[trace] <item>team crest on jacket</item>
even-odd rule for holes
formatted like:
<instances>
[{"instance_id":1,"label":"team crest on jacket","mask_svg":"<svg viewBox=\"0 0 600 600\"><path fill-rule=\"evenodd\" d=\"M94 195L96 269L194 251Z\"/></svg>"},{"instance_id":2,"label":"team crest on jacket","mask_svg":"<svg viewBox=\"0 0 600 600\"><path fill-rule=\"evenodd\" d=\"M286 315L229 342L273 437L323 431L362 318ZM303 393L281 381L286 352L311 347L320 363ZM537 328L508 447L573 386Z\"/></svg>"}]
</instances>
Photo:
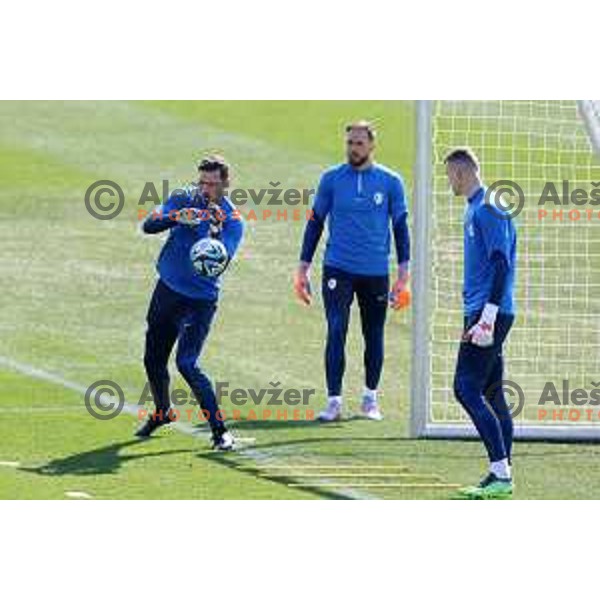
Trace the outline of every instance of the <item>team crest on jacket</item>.
<instances>
[{"instance_id":1,"label":"team crest on jacket","mask_svg":"<svg viewBox=\"0 0 600 600\"><path fill-rule=\"evenodd\" d=\"M383 193L379 192L376 192L373 197L373 200L376 206L380 206L383 202L384 201L384 197Z\"/></svg>"}]
</instances>

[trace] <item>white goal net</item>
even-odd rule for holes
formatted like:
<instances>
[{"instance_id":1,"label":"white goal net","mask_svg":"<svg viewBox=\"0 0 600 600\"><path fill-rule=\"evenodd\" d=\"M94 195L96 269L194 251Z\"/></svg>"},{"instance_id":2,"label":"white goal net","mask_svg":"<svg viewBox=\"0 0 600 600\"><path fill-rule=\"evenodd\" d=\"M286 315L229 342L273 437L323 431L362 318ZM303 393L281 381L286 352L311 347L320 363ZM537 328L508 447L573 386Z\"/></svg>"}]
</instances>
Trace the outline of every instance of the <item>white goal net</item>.
<instances>
[{"instance_id":1,"label":"white goal net","mask_svg":"<svg viewBox=\"0 0 600 600\"><path fill-rule=\"evenodd\" d=\"M484 183L488 186L501 179L515 182L523 191L522 211L515 217L518 239L516 299L516 320L506 346L506 391L510 401L524 404L515 420L516 436L534 438L600 438L600 160L594 150L598 133L598 104L594 101L439 101L418 103L418 150L415 189L415 275L412 433L416 436L449 437L474 435L474 431L453 395L453 378L459 339L462 331L463 229L464 199L452 197L446 178L444 157L451 148L469 146L480 159Z\"/></svg>"}]
</instances>

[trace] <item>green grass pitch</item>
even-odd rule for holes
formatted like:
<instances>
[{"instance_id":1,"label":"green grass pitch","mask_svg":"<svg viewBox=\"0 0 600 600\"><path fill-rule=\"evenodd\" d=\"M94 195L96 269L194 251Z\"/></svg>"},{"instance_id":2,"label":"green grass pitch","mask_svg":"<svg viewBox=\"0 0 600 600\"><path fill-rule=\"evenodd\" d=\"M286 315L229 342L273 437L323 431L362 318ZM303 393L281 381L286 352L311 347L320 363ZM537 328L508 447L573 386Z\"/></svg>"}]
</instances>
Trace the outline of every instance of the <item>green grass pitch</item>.
<instances>
[{"instance_id":1,"label":"green grass pitch","mask_svg":"<svg viewBox=\"0 0 600 600\"><path fill-rule=\"evenodd\" d=\"M205 151L222 151L233 166L233 187L260 188L279 180L285 188L312 188L323 168L342 159L341 126L349 119L362 117L375 120L381 132L377 159L402 172L410 188L414 149L414 108L410 102L0 102L0 275L2 283L0 327L0 498L252 498L299 499L322 498L448 498L454 485L475 483L486 466L482 445L475 442L414 441L408 438L410 347L410 313L389 314L382 405L387 419L379 424L356 418L362 386L362 346L356 312L349 337L345 395L349 419L325 427L308 421L240 421L231 428L246 440L240 453L217 455L208 449L204 426L192 424L165 432L145 444L132 441L136 419L127 413L109 421L94 421L84 409L82 389L98 379L114 379L134 397L145 383L142 362L146 307L155 277L154 262L163 239L143 236L138 232L137 202L145 181L182 183L194 177L194 161ZM316 411L323 402L322 350L325 327L318 293L316 305L307 311L292 299L291 275L296 263L303 222L250 222L241 255L226 276L219 314L202 360L214 379L230 381L231 387L263 388L276 379L286 388L317 388L311 407ZM595 498L600 490L600 448L590 445L516 443L516 498ZM94 220L82 202L86 188L98 179L116 180L128 198L121 216L111 221ZM318 289L320 269L316 267L312 282Z\"/></svg>"}]
</instances>

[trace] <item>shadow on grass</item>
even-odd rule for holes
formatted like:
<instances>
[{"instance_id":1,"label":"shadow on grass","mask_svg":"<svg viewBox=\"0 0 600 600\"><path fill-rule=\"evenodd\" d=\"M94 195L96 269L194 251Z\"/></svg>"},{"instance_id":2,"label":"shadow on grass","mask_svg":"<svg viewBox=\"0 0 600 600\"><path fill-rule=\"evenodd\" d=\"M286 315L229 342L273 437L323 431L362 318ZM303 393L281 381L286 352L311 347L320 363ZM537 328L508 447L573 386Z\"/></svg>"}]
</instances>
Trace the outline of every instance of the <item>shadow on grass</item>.
<instances>
[{"instance_id":1,"label":"shadow on grass","mask_svg":"<svg viewBox=\"0 0 600 600\"><path fill-rule=\"evenodd\" d=\"M300 438L274 441L260 444L260 449L265 450L301 446L318 446L322 444L345 444L348 448L347 456L364 457L366 453L357 449L356 444L366 443L376 445L370 451L388 456L391 444L398 453L398 459L416 459L425 457L447 461L472 461L473 457L471 453L457 454L449 453L446 447L438 449L440 444L451 442L453 447L458 449L466 446L470 448L481 447L484 454L482 442L477 439L415 439L404 436L343 436L332 435L328 437ZM584 448L593 455L600 454L600 443L595 441L570 442L533 440L521 441L515 440L514 458L547 458L554 455L564 457L579 457ZM235 430L269 430L268 421L260 423L265 427L256 427L256 422L240 422L231 428ZM344 430L334 423L321 424L315 423L327 431ZM296 422L296 426L290 427L299 430L315 422ZM342 456L336 453L337 459ZM272 429L278 429L277 425Z\"/></svg>"},{"instance_id":2,"label":"shadow on grass","mask_svg":"<svg viewBox=\"0 0 600 600\"><path fill-rule=\"evenodd\" d=\"M36 467L20 467L19 470L40 475L51 476L78 475L98 475L115 473L124 463L137 459L188 452L190 450L168 450L157 452L149 452L141 454L121 455L120 451L128 447L135 446L148 443L137 440L129 440L125 442L115 443L88 451L53 460L44 465Z\"/></svg>"},{"instance_id":3,"label":"shadow on grass","mask_svg":"<svg viewBox=\"0 0 600 600\"><path fill-rule=\"evenodd\" d=\"M256 468L251 468L247 465L240 464L235 457L235 453L215 453L198 454L198 457L213 463L253 477L258 480L267 481L281 485L287 486L292 483L297 484L297 480L291 477L281 476L270 476ZM346 494L329 489L319 488L317 484L312 485L308 483L292 489L300 490L311 493L323 499L331 499L345 500L352 499Z\"/></svg>"},{"instance_id":4,"label":"shadow on grass","mask_svg":"<svg viewBox=\"0 0 600 600\"><path fill-rule=\"evenodd\" d=\"M287 429L288 430L298 430L314 428L325 428L328 430L334 430L342 427L344 423L356 420L359 417L351 417L346 419L341 419L337 421L328 423L324 423L314 420L237 420L227 420L226 423L228 428L233 431L274 431ZM195 426L198 431L209 431L208 426L204 423L200 423Z\"/></svg>"}]
</instances>

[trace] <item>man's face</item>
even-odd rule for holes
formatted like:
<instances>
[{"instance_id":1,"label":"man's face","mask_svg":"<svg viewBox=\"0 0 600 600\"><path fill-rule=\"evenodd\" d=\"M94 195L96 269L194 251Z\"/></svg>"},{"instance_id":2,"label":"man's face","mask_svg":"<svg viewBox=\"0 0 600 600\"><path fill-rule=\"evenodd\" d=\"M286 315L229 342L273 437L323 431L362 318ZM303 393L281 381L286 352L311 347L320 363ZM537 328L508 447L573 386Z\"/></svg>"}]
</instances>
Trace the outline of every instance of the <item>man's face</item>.
<instances>
[{"instance_id":1,"label":"man's face","mask_svg":"<svg viewBox=\"0 0 600 600\"><path fill-rule=\"evenodd\" d=\"M209 200L214 201L220 199L223 194L223 183L221 179L221 175L219 170L212 171L200 171L199 184L200 191L203 197L207 198Z\"/></svg>"},{"instance_id":2,"label":"man's face","mask_svg":"<svg viewBox=\"0 0 600 600\"><path fill-rule=\"evenodd\" d=\"M363 129L354 129L346 134L347 161L354 167L360 167L369 160L374 148L374 144L369 138L368 132Z\"/></svg>"},{"instance_id":3,"label":"man's face","mask_svg":"<svg viewBox=\"0 0 600 600\"><path fill-rule=\"evenodd\" d=\"M449 186L450 186L454 195L457 196L464 195L464 169L461 164L449 162L446 166L446 169Z\"/></svg>"}]
</instances>

